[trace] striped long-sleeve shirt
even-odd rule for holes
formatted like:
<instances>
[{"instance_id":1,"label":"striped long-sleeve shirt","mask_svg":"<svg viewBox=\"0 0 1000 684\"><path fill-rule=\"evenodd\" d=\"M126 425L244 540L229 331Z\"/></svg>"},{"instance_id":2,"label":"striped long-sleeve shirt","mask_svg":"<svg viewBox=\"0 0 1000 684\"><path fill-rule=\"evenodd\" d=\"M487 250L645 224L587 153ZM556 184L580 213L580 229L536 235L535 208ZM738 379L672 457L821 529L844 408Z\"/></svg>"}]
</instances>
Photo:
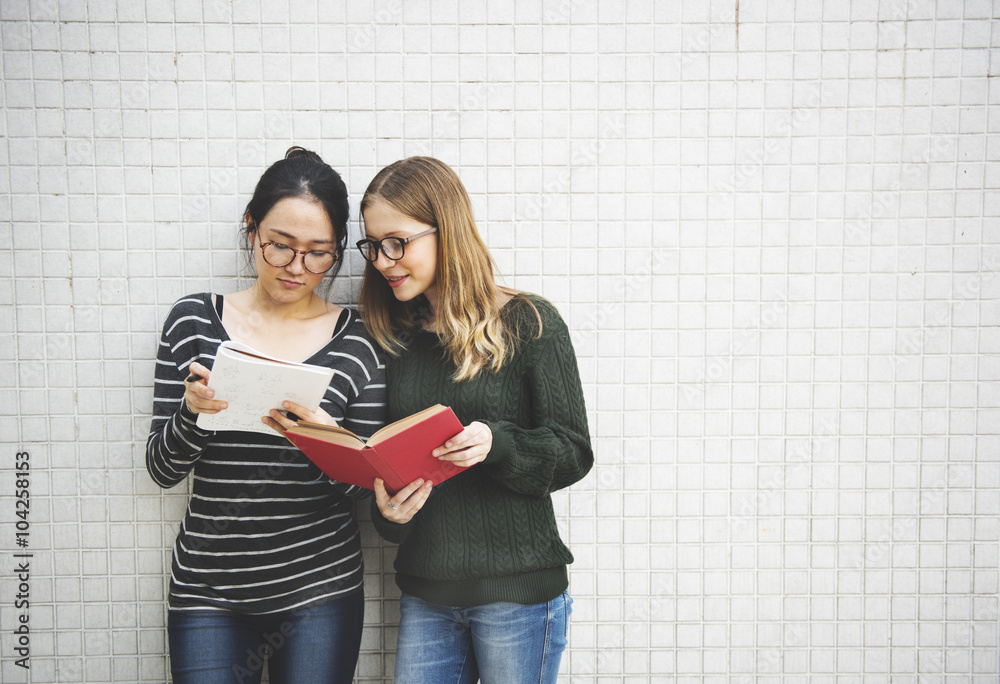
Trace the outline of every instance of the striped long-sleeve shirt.
<instances>
[{"instance_id":1,"label":"striped long-sleeve shirt","mask_svg":"<svg viewBox=\"0 0 1000 684\"><path fill-rule=\"evenodd\" d=\"M192 495L174 547L169 602L172 609L227 609L250 614L271 613L300 607L362 589L363 571L359 531L352 514L352 499L367 496L369 490L331 481L297 449L278 434L201 430L183 398L183 382L193 361L211 368L219 345L228 338L210 293L185 296L174 304L164 325L156 362L153 415L146 453L147 470L158 485L171 488L193 472ZM330 341L306 362L335 369L321 406L342 426L366 438L386 422L384 365L356 312L347 309Z\"/></svg>"}]
</instances>

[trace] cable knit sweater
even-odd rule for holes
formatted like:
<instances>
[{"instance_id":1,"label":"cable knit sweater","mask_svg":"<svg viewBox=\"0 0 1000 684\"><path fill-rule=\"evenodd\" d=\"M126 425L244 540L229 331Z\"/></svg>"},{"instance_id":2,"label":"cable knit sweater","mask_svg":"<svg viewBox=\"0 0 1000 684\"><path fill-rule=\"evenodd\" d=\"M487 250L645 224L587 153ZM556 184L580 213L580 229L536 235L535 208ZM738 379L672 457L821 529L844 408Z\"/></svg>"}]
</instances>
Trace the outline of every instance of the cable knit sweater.
<instances>
[{"instance_id":1,"label":"cable knit sweater","mask_svg":"<svg viewBox=\"0 0 1000 684\"><path fill-rule=\"evenodd\" d=\"M501 312L506 324L518 332L521 344L499 373L484 370L472 380L456 383L451 378L455 370L434 333L416 333L401 356L393 357L386 366L390 420L397 420L436 403L450 405L464 425L476 420L486 423L493 432L492 447L487 459L434 488L423 509L407 524L390 523L374 507L372 517L381 536L400 545L395 565L397 585L405 592L442 605L471 606L494 602L542 603L557 597L567 586L567 565L574 559L558 534L550 493L579 481L592 468L593 460L582 387L568 329L551 302L531 295L512 299ZM537 316L525 299L534 303L543 322L539 336Z\"/></svg>"}]
</instances>

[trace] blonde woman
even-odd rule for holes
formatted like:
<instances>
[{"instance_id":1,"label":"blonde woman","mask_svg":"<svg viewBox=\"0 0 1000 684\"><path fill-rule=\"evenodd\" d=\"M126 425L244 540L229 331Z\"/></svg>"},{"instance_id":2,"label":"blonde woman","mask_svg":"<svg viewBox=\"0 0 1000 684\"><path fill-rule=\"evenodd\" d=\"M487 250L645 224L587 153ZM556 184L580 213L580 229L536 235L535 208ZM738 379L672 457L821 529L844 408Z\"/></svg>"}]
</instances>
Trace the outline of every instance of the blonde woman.
<instances>
[{"instance_id":1,"label":"blonde woman","mask_svg":"<svg viewBox=\"0 0 1000 684\"><path fill-rule=\"evenodd\" d=\"M418 480L391 497L376 479L373 518L382 537L399 544L395 566L402 595L395 678L407 684L555 682L566 641L569 606L567 567L573 557L559 536L549 494L581 480L593 464L586 413L576 359L565 323L547 300L497 286L492 258L477 231L468 194L452 169L438 160L416 156L383 168L370 184L360 204L366 238L356 243L368 262L359 299L371 335L387 353L389 420L395 420L439 402L452 407L465 428L433 453L464 471L438 486Z\"/></svg>"}]
</instances>

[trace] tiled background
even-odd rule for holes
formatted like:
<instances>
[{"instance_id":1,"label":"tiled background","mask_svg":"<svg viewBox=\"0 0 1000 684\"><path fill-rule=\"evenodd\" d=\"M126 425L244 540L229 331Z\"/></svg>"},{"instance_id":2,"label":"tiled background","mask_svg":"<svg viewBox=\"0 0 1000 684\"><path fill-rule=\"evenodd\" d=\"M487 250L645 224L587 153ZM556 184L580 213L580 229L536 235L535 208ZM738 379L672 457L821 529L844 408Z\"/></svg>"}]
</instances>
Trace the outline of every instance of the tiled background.
<instances>
[{"instance_id":1,"label":"tiled background","mask_svg":"<svg viewBox=\"0 0 1000 684\"><path fill-rule=\"evenodd\" d=\"M31 673L33 682L165 682L164 594L170 546L187 498L184 488L161 494L142 466L156 338L170 302L185 293L239 288L235 227L259 173L292 143L313 147L346 175L354 204L377 169L405 155L432 154L455 166L473 195L482 230L510 284L546 295L560 307L572 327L587 395L598 466L585 481L555 497L562 527L575 554L571 646L562 664L566 682L997 682L998 670L998 566L1000 562L1000 281L1000 22L1000 5L978 0L678 1L315 1L0 0L3 104L0 179L0 389L3 485L0 495L0 681L26 681L13 659L15 521L13 468L18 447L31 453ZM369 601L358 681L390 681L396 612L391 558L366 525ZM353 256L330 296L355 301L361 257Z\"/></svg>"}]
</instances>

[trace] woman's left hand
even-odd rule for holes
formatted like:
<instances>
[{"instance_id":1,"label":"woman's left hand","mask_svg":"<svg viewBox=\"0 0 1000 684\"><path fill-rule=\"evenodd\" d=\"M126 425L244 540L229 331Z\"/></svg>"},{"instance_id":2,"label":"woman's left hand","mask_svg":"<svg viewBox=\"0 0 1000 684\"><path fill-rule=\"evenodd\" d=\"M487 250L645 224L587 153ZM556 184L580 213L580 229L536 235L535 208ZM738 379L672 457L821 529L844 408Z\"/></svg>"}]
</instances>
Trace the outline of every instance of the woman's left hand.
<instances>
[{"instance_id":1,"label":"woman's left hand","mask_svg":"<svg viewBox=\"0 0 1000 684\"><path fill-rule=\"evenodd\" d=\"M336 421L320 407L315 413L294 402L284 401L282 405L284 410L292 412L304 421L337 427ZM297 425L296 421L292 420L280 411L276 409L271 409L269 416L261 418L264 423L281 434L286 430Z\"/></svg>"},{"instance_id":2,"label":"woman's left hand","mask_svg":"<svg viewBox=\"0 0 1000 684\"><path fill-rule=\"evenodd\" d=\"M449 461L459 467L467 468L486 459L492 445L492 430L485 424L474 420L459 433L432 452L433 456L445 461Z\"/></svg>"},{"instance_id":3,"label":"woman's left hand","mask_svg":"<svg viewBox=\"0 0 1000 684\"><path fill-rule=\"evenodd\" d=\"M404 524L410 521L422 507L430 495L433 483L419 477L394 495L390 496L381 478L375 478L373 485L376 503L380 512L385 519L398 524Z\"/></svg>"}]
</instances>

